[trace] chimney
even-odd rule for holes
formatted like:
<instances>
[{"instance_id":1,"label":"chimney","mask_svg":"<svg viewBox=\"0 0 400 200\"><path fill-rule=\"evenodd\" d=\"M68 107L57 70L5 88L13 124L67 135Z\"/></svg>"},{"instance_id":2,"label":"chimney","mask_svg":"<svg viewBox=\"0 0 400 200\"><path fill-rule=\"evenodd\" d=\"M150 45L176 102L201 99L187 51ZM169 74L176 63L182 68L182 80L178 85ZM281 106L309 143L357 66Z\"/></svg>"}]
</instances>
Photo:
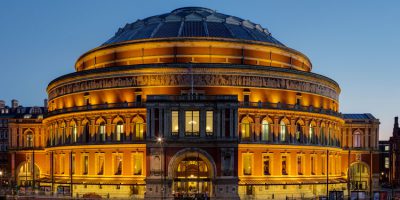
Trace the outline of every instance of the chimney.
<instances>
[{"instance_id":1,"label":"chimney","mask_svg":"<svg viewBox=\"0 0 400 200\"><path fill-rule=\"evenodd\" d=\"M5 101L4 100L0 100L0 108L5 108Z\"/></svg>"},{"instance_id":2,"label":"chimney","mask_svg":"<svg viewBox=\"0 0 400 200\"><path fill-rule=\"evenodd\" d=\"M17 108L19 105L18 100L13 99L12 101L11 99L11 107L13 108Z\"/></svg>"},{"instance_id":3,"label":"chimney","mask_svg":"<svg viewBox=\"0 0 400 200\"><path fill-rule=\"evenodd\" d=\"M395 119L393 131L393 136L396 136L400 134L398 120L398 116L396 116Z\"/></svg>"},{"instance_id":4,"label":"chimney","mask_svg":"<svg viewBox=\"0 0 400 200\"><path fill-rule=\"evenodd\" d=\"M48 99L44 99L44 107L47 108L48 106Z\"/></svg>"}]
</instances>

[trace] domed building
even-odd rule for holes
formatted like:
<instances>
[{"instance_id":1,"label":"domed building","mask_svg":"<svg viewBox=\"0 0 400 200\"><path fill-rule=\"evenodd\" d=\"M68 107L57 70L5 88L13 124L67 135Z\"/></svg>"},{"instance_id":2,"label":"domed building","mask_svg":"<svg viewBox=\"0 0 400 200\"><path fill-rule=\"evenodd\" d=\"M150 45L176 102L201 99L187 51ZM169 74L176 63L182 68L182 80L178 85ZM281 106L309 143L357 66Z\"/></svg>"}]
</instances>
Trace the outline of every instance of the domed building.
<instances>
[{"instance_id":1,"label":"domed building","mask_svg":"<svg viewBox=\"0 0 400 200\"><path fill-rule=\"evenodd\" d=\"M308 198L328 195L332 191L343 191L344 196L353 191L369 194L372 190L379 172L372 164L378 145L379 121L370 114L340 114L339 109L340 86L334 80L312 72L312 62L302 53L286 46L273 37L268 30L253 22L200 7L185 7L127 24L102 45L89 51L77 59L74 72L57 78L48 85L48 111L40 125L30 129L31 136L26 136L30 121L18 120L11 126L10 150L15 182L21 186L33 186L46 192L81 197L93 195L121 198L170 199L181 196L200 194L219 199L245 199L249 197L259 199ZM23 140L35 140L33 145L23 148Z\"/></svg>"}]
</instances>

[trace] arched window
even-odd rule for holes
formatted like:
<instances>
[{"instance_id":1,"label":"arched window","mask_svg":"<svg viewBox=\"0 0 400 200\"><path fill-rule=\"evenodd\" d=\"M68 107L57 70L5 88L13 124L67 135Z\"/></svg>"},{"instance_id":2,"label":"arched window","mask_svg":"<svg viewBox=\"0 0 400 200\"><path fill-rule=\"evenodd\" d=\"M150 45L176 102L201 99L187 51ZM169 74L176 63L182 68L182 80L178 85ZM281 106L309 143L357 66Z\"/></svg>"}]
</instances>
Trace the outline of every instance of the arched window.
<instances>
[{"instance_id":1,"label":"arched window","mask_svg":"<svg viewBox=\"0 0 400 200\"><path fill-rule=\"evenodd\" d=\"M77 141L77 133L78 129L77 131L77 125L74 123L73 122L72 129L72 142L76 143Z\"/></svg>"},{"instance_id":2,"label":"arched window","mask_svg":"<svg viewBox=\"0 0 400 200\"><path fill-rule=\"evenodd\" d=\"M84 124L83 136L84 136L84 140L87 144L90 140L90 124L87 122L88 123Z\"/></svg>"},{"instance_id":3,"label":"arched window","mask_svg":"<svg viewBox=\"0 0 400 200\"><path fill-rule=\"evenodd\" d=\"M65 125L64 122L61 126L61 143L64 144L65 143L66 133Z\"/></svg>"},{"instance_id":4,"label":"arched window","mask_svg":"<svg viewBox=\"0 0 400 200\"><path fill-rule=\"evenodd\" d=\"M105 122L101 122L98 128L99 140L99 141L103 142L105 141L106 127Z\"/></svg>"},{"instance_id":5,"label":"arched window","mask_svg":"<svg viewBox=\"0 0 400 200\"><path fill-rule=\"evenodd\" d=\"M314 142L315 134L315 125L311 122L309 126L309 137L308 135L309 141L310 143L314 143L315 141Z\"/></svg>"},{"instance_id":6,"label":"arched window","mask_svg":"<svg viewBox=\"0 0 400 200\"><path fill-rule=\"evenodd\" d=\"M320 143L322 144L326 144L325 131L325 126L323 123L320 128Z\"/></svg>"},{"instance_id":7,"label":"arched window","mask_svg":"<svg viewBox=\"0 0 400 200\"><path fill-rule=\"evenodd\" d=\"M288 128L286 122L285 124L284 120L281 120L280 125L280 133L279 137L280 136L279 138L281 142L282 142L286 141L286 137L287 131Z\"/></svg>"},{"instance_id":8,"label":"arched window","mask_svg":"<svg viewBox=\"0 0 400 200\"><path fill-rule=\"evenodd\" d=\"M33 146L33 136L32 132L29 131L26 135L26 147L32 148Z\"/></svg>"},{"instance_id":9,"label":"arched window","mask_svg":"<svg viewBox=\"0 0 400 200\"><path fill-rule=\"evenodd\" d=\"M361 132L359 131L355 131L353 135L353 147L357 148L360 147L361 147Z\"/></svg>"},{"instance_id":10,"label":"arched window","mask_svg":"<svg viewBox=\"0 0 400 200\"><path fill-rule=\"evenodd\" d=\"M144 120L141 117L137 116L133 119L134 124L133 129L134 127L134 133L135 139L140 140L142 140L144 136L145 128Z\"/></svg>"},{"instance_id":11,"label":"arched window","mask_svg":"<svg viewBox=\"0 0 400 200\"><path fill-rule=\"evenodd\" d=\"M296 125L296 136L295 134L296 140L297 142L301 142L303 135L303 131L302 124L299 122L297 122Z\"/></svg>"},{"instance_id":12,"label":"arched window","mask_svg":"<svg viewBox=\"0 0 400 200\"><path fill-rule=\"evenodd\" d=\"M262 131L262 138L260 138L264 141L269 141L270 125L268 121L264 119L262 122L261 133Z\"/></svg>"},{"instance_id":13,"label":"arched window","mask_svg":"<svg viewBox=\"0 0 400 200\"><path fill-rule=\"evenodd\" d=\"M115 137L116 141L121 141L121 137L124 132L124 126L122 121L120 121L116 124Z\"/></svg>"},{"instance_id":14,"label":"arched window","mask_svg":"<svg viewBox=\"0 0 400 200\"><path fill-rule=\"evenodd\" d=\"M251 126L250 128L251 119L248 117L246 117L242 120L241 125L241 135L242 139L250 139Z\"/></svg>"}]
</instances>

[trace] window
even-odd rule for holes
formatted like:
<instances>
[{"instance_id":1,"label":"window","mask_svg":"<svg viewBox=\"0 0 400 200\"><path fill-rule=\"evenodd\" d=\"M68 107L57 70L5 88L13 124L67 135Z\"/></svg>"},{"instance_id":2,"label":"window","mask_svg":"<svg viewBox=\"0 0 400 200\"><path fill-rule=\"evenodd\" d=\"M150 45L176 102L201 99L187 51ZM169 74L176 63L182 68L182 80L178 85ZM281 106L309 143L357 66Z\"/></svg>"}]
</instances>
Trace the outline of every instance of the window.
<instances>
[{"instance_id":1,"label":"window","mask_svg":"<svg viewBox=\"0 0 400 200\"><path fill-rule=\"evenodd\" d=\"M282 159L281 162L282 168L281 166L282 170L282 175L288 175L287 170L287 156L282 156L281 159Z\"/></svg>"},{"instance_id":2,"label":"window","mask_svg":"<svg viewBox=\"0 0 400 200\"><path fill-rule=\"evenodd\" d=\"M97 165L95 166L99 167L97 169L97 175L103 175L104 173L104 161L105 159L103 154L101 154L97 156Z\"/></svg>"},{"instance_id":3,"label":"window","mask_svg":"<svg viewBox=\"0 0 400 200\"><path fill-rule=\"evenodd\" d=\"M135 138L138 139L143 139L144 127L144 123L142 122L137 122L134 124L135 134Z\"/></svg>"},{"instance_id":4,"label":"window","mask_svg":"<svg viewBox=\"0 0 400 200\"><path fill-rule=\"evenodd\" d=\"M303 170L303 166L302 162L303 164L302 159L303 159L302 156L297 156L297 167L298 175L302 175L304 174Z\"/></svg>"},{"instance_id":5,"label":"window","mask_svg":"<svg viewBox=\"0 0 400 200\"><path fill-rule=\"evenodd\" d=\"M66 134L65 124L64 123L61 127L61 144L65 144Z\"/></svg>"},{"instance_id":6,"label":"window","mask_svg":"<svg viewBox=\"0 0 400 200\"><path fill-rule=\"evenodd\" d=\"M88 155L83 155L83 159L82 166L83 164L82 169L82 173L83 175L87 175L88 173L88 165L89 159Z\"/></svg>"},{"instance_id":7,"label":"window","mask_svg":"<svg viewBox=\"0 0 400 200\"><path fill-rule=\"evenodd\" d=\"M171 126L172 130L171 131L172 135L178 135L179 127L179 112L177 111L172 111L171 114L172 115Z\"/></svg>"},{"instance_id":8,"label":"window","mask_svg":"<svg viewBox=\"0 0 400 200\"><path fill-rule=\"evenodd\" d=\"M314 143L315 128L314 124L310 123L309 130L309 139L310 143Z\"/></svg>"},{"instance_id":9,"label":"window","mask_svg":"<svg viewBox=\"0 0 400 200\"><path fill-rule=\"evenodd\" d=\"M71 159L71 173L74 174L75 174L75 154L72 154Z\"/></svg>"},{"instance_id":10,"label":"window","mask_svg":"<svg viewBox=\"0 0 400 200\"><path fill-rule=\"evenodd\" d=\"M122 155L115 155L114 158L114 174L117 175L121 175L122 173Z\"/></svg>"},{"instance_id":11,"label":"window","mask_svg":"<svg viewBox=\"0 0 400 200\"><path fill-rule=\"evenodd\" d=\"M105 140L106 126L104 122L101 122L99 126L98 132L99 136L99 140L102 142L106 141Z\"/></svg>"},{"instance_id":12,"label":"window","mask_svg":"<svg viewBox=\"0 0 400 200\"><path fill-rule=\"evenodd\" d=\"M390 146L389 145L385 145L384 149L385 151L389 151L390 150Z\"/></svg>"},{"instance_id":13,"label":"window","mask_svg":"<svg viewBox=\"0 0 400 200\"><path fill-rule=\"evenodd\" d=\"M242 139L250 139L250 122L251 122L249 118L250 117L247 117L243 119L241 125L241 135Z\"/></svg>"},{"instance_id":14,"label":"window","mask_svg":"<svg viewBox=\"0 0 400 200\"><path fill-rule=\"evenodd\" d=\"M384 163L384 167L387 169L389 169L390 164L389 157L385 157Z\"/></svg>"},{"instance_id":15,"label":"window","mask_svg":"<svg viewBox=\"0 0 400 200\"><path fill-rule=\"evenodd\" d=\"M74 123L72 127L72 142L77 142L77 125Z\"/></svg>"},{"instance_id":16,"label":"window","mask_svg":"<svg viewBox=\"0 0 400 200\"><path fill-rule=\"evenodd\" d=\"M303 136L302 125L299 123L297 123L296 126L296 140L297 142L301 142L302 134Z\"/></svg>"},{"instance_id":17,"label":"window","mask_svg":"<svg viewBox=\"0 0 400 200\"><path fill-rule=\"evenodd\" d=\"M325 131L325 126L323 125L321 125L320 130L320 143L322 144L326 144L325 134L324 129Z\"/></svg>"},{"instance_id":18,"label":"window","mask_svg":"<svg viewBox=\"0 0 400 200\"><path fill-rule=\"evenodd\" d=\"M357 147L355 148L361 147L361 133L359 131L355 131L353 135L353 147Z\"/></svg>"},{"instance_id":19,"label":"window","mask_svg":"<svg viewBox=\"0 0 400 200\"><path fill-rule=\"evenodd\" d=\"M121 121L117 123L116 126L115 135L116 133L115 137L116 141L121 141L121 135L122 135L124 131L124 127L123 122L122 123Z\"/></svg>"},{"instance_id":20,"label":"window","mask_svg":"<svg viewBox=\"0 0 400 200\"><path fill-rule=\"evenodd\" d=\"M252 154L248 153L244 153L246 154L243 154L243 174L246 175L251 175L252 173Z\"/></svg>"},{"instance_id":21,"label":"window","mask_svg":"<svg viewBox=\"0 0 400 200\"><path fill-rule=\"evenodd\" d=\"M83 135L85 140L84 140L87 144L90 140L90 127L89 123L88 123L84 124L84 126Z\"/></svg>"},{"instance_id":22,"label":"window","mask_svg":"<svg viewBox=\"0 0 400 200\"><path fill-rule=\"evenodd\" d=\"M206 135L211 136L209 135L213 135L213 111L206 111Z\"/></svg>"},{"instance_id":23,"label":"window","mask_svg":"<svg viewBox=\"0 0 400 200\"><path fill-rule=\"evenodd\" d=\"M26 136L26 147L31 147L29 148L33 147L33 135L30 131Z\"/></svg>"},{"instance_id":24,"label":"window","mask_svg":"<svg viewBox=\"0 0 400 200\"><path fill-rule=\"evenodd\" d=\"M141 153L137 153L137 152L133 154L133 174L136 175L142 175L142 168L143 158L143 154Z\"/></svg>"},{"instance_id":25,"label":"window","mask_svg":"<svg viewBox=\"0 0 400 200\"><path fill-rule=\"evenodd\" d=\"M267 120L263 120L262 123L262 128L261 126L262 138L260 138L264 141L268 141L269 139L269 131L270 133L269 129L270 131L269 122Z\"/></svg>"},{"instance_id":26,"label":"window","mask_svg":"<svg viewBox=\"0 0 400 200\"><path fill-rule=\"evenodd\" d=\"M281 142L286 141L287 127L286 123L282 120L281 119L280 126L280 138L279 138Z\"/></svg>"},{"instance_id":27,"label":"window","mask_svg":"<svg viewBox=\"0 0 400 200\"><path fill-rule=\"evenodd\" d=\"M311 168L311 175L315 175L315 157L313 156L311 156L310 160L311 164L310 162Z\"/></svg>"},{"instance_id":28,"label":"window","mask_svg":"<svg viewBox=\"0 0 400 200\"><path fill-rule=\"evenodd\" d=\"M271 164L270 166L271 163L270 156L263 156L263 171L264 175L271 175L270 172L270 168Z\"/></svg>"},{"instance_id":29,"label":"window","mask_svg":"<svg viewBox=\"0 0 400 200\"><path fill-rule=\"evenodd\" d=\"M65 155L63 154L61 155L60 156L60 173L63 174L65 173Z\"/></svg>"},{"instance_id":30,"label":"window","mask_svg":"<svg viewBox=\"0 0 400 200\"><path fill-rule=\"evenodd\" d=\"M199 111L186 111L185 114L185 135L190 136L198 136L199 134Z\"/></svg>"}]
</instances>

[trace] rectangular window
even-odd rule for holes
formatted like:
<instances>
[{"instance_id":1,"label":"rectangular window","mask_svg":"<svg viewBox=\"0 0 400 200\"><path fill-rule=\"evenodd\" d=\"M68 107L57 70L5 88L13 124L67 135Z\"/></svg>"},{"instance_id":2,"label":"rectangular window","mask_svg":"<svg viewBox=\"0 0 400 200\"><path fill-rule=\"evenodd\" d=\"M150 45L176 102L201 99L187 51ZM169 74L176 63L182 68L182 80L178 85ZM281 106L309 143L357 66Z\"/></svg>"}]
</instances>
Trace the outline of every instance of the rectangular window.
<instances>
[{"instance_id":1,"label":"rectangular window","mask_svg":"<svg viewBox=\"0 0 400 200\"><path fill-rule=\"evenodd\" d=\"M252 175L252 154L246 153L244 154L243 155L243 174L246 175Z\"/></svg>"},{"instance_id":2,"label":"rectangular window","mask_svg":"<svg viewBox=\"0 0 400 200\"><path fill-rule=\"evenodd\" d=\"M172 111L171 115L172 113L171 128L172 130L171 131L172 135L178 135L179 127L179 112L177 111Z\"/></svg>"},{"instance_id":3,"label":"rectangular window","mask_svg":"<svg viewBox=\"0 0 400 200\"><path fill-rule=\"evenodd\" d=\"M188 136L198 136L199 134L199 111L186 111L185 114L185 135Z\"/></svg>"},{"instance_id":4,"label":"rectangular window","mask_svg":"<svg viewBox=\"0 0 400 200\"><path fill-rule=\"evenodd\" d=\"M297 167L298 175L303 175L304 174L303 171L302 160L302 156L297 156Z\"/></svg>"},{"instance_id":5,"label":"rectangular window","mask_svg":"<svg viewBox=\"0 0 400 200\"><path fill-rule=\"evenodd\" d=\"M389 169L390 164L389 157L385 157L384 165L386 169Z\"/></svg>"},{"instance_id":6,"label":"rectangular window","mask_svg":"<svg viewBox=\"0 0 400 200\"><path fill-rule=\"evenodd\" d=\"M282 156L281 165L282 163L282 175L288 175L287 168L287 156Z\"/></svg>"},{"instance_id":7,"label":"rectangular window","mask_svg":"<svg viewBox=\"0 0 400 200\"><path fill-rule=\"evenodd\" d=\"M313 156L311 156L310 160L311 158L310 162L312 163L310 163L311 167L311 175L315 175L315 157Z\"/></svg>"},{"instance_id":8,"label":"rectangular window","mask_svg":"<svg viewBox=\"0 0 400 200\"><path fill-rule=\"evenodd\" d=\"M97 175L103 175L104 173L104 168L105 158L103 154L99 154L97 157L97 166L96 164L97 170Z\"/></svg>"},{"instance_id":9,"label":"rectangular window","mask_svg":"<svg viewBox=\"0 0 400 200\"><path fill-rule=\"evenodd\" d=\"M133 174L136 175L142 175L142 170L143 166L142 168L143 160L143 154L141 153L134 153L133 156Z\"/></svg>"},{"instance_id":10,"label":"rectangular window","mask_svg":"<svg viewBox=\"0 0 400 200\"><path fill-rule=\"evenodd\" d=\"M60 173L63 174L65 173L65 155L63 154L64 155L60 155Z\"/></svg>"},{"instance_id":11,"label":"rectangular window","mask_svg":"<svg viewBox=\"0 0 400 200\"><path fill-rule=\"evenodd\" d=\"M75 174L75 154L72 154L71 161L71 173L74 174Z\"/></svg>"},{"instance_id":12,"label":"rectangular window","mask_svg":"<svg viewBox=\"0 0 400 200\"><path fill-rule=\"evenodd\" d=\"M114 158L114 174L117 175L121 175L122 173L122 155L115 155Z\"/></svg>"},{"instance_id":13,"label":"rectangular window","mask_svg":"<svg viewBox=\"0 0 400 200\"><path fill-rule=\"evenodd\" d=\"M89 156L88 155L84 155L83 158L83 160L82 165L83 163L82 169L82 173L83 175L87 175L88 173L88 166L89 168L88 164L89 160Z\"/></svg>"},{"instance_id":14,"label":"rectangular window","mask_svg":"<svg viewBox=\"0 0 400 200\"><path fill-rule=\"evenodd\" d=\"M271 175L270 172L270 168L271 164L270 166L271 162L270 164L271 161L270 156L263 156L263 167L264 175Z\"/></svg>"},{"instance_id":15,"label":"rectangular window","mask_svg":"<svg viewBox=\"0 0 400 200\"><path fill-rule=\"evenodd\" d=\"M124 126L122 122L118 122L120 123L117 123L116 128L116 141L121 141L121 136L124 132Z\"/></svg>"},{"instance_id":16,"label":"rectangular window","mask_svg":"<svg viewBox=\"0 0 400 200\"><path fill-rule=\"evenodd\" d=\"M213 135L213 111L206 111L206 133L208 136Z\"/></svg>"},{"instance_id":17,"label":"rectangular window","mask_svg":"<svg viewBox=\"0 0 400 200\"><path fill-rule=\"evenodd\" d=\"M384 149L385 151L389 151L390 149L389 145L385 145Z\"/></svg>"}]
</instances>

